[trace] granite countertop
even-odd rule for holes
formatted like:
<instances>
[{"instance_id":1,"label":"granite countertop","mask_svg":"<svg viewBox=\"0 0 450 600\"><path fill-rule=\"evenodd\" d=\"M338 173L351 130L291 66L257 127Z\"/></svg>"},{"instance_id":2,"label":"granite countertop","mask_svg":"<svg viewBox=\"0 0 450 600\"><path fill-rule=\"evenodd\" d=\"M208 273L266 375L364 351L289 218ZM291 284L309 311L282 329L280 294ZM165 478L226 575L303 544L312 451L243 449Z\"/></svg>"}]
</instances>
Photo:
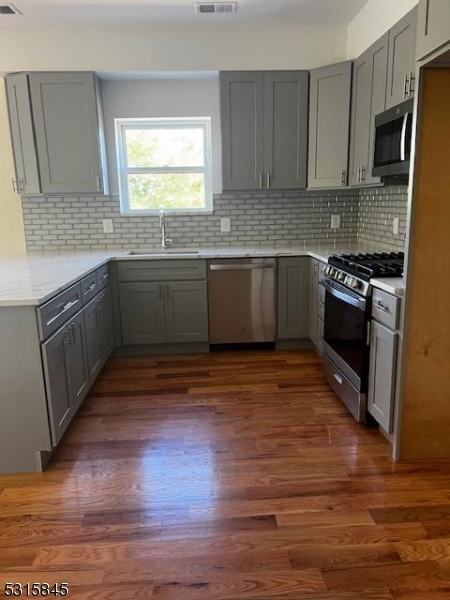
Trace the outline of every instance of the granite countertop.
<instances>
[{"instance_id":1,"label":"granite countertop","mask_svg":"<svg viewBox=\"0 0 450 600\"><path fill-rule=\"evenodd\" d=\"M0 306L35 306L40 305L93 271L111 260L147 260L203 258L202 259L257 257L310 256L326 263L330 255L336 254L374 251L374 246L356 244L339 247L335 246L315 245L296 247L239 247L191 249L184 249L185 254L176 254L176 248L164 254L158 253L154 248L151 254L130 255L128 250L70 251L22 254L0 259ZM374 286L395 295L402 295L405 289L402 278L391 279L387 278L370 280Z\"/></svg>"}]
</instances>

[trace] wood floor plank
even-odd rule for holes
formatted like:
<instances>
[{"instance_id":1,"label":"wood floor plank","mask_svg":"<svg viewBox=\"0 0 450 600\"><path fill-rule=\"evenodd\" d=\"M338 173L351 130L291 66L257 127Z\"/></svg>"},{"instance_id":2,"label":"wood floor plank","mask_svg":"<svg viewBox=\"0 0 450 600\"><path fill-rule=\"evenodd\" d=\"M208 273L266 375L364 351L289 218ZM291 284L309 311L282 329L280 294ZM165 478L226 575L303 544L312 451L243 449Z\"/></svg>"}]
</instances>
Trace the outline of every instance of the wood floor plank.
<instances>
[{"instance_id":1,"label":"wood floor plank","mask_svg":"<svg viewBox=\"0 0 450 600\"><path fill-rule=\"evenodd\" d=\"M70 583L70 599L79 600L333 600L440 600L450 598L450 461L392 463L390 445L376 429L357 424L323 378L320 358L312 351L252 351L191 355L111 358L43 474L0 476L0 596L3 582L64 578Z\"/></svg>"}]
</instances>

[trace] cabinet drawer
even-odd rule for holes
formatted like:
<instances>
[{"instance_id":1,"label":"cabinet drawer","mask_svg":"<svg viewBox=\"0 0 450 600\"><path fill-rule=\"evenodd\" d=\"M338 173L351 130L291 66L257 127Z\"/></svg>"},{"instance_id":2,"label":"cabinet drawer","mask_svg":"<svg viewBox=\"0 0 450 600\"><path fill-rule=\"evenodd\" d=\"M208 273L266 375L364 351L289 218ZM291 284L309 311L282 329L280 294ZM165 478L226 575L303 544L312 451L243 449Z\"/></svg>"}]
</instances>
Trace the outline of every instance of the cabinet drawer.
<instances>
[{"instance_id":1,"label":"cabinet drawer","mask_svg":"<svg viewBox=\"0 0 450 600\"><path fill-rule=\"evenodd\" d=\"M199 280L206 279L206 261L202 260L168 260L140 260L122 261L118 263L118 278L120 282L143 281L157 281L161 282L168 281L193 280Z\"/></svg>"},{"instance_id":2,"label":"cabinet drawer","mask_svg":"<svg viewBox=\"0 0 450 600\"><path fill-rule=\"evenodd\" d=\"M83 305L87 304L98 292L98 288L97 275L95 271L81 280L81 287L82 299Z\"/></svg>"},{"instance_id":3,"label":"cabinet drawer","mask_svg":"<svg viewBox=\"0 0 450 600\"><path fill-rule=\"evenodd\" d=\"M372 317L379 322L394 330L398 328L399 315L400 311L400 298L399 298L381 290L375 289L373 290L372 311Z\"/></svg>"},{"instance_id":4,"label":"cabinet drawer","mask_svg":"<svg viewBox=\"0 0 450 600\"><path fill-rule=\"evenodd\" d=\"M104 289L108 283L109 276L108 265L108 264L101 266L97 271L96 270L98 289L100 290Z\"/></svg>"},{"instance_id":5,"label":"cabinet drawer","mask_svg":"<svg viewBox=\"0 0 450 600\"><path fill-rule=\"evenodd\" d=\"M40 339L45 339L60 327L82 307L82 295L80 283L77 283L37 309L37 315Z\"/></svg>"}]
</instances>

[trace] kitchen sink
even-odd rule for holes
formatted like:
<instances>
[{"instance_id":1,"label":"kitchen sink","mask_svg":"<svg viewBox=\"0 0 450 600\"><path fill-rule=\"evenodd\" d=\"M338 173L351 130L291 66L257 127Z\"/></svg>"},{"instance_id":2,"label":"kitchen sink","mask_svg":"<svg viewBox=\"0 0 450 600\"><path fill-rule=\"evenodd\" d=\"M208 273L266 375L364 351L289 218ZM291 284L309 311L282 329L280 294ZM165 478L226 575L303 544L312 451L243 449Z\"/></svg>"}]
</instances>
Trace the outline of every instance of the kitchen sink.
<instances>
[{"instance_id":1,"label":"kitchen sink","mask_svg":"<svg viewBox=\"0 0 450 600\"><path fill-rule=\"evenodd\" d=\"M187 250L172 248L170 249L146 249L132 250L128 252L129 256L184 256L198 256L200 251L192 250Z\"/></svg>"}]
</instances>

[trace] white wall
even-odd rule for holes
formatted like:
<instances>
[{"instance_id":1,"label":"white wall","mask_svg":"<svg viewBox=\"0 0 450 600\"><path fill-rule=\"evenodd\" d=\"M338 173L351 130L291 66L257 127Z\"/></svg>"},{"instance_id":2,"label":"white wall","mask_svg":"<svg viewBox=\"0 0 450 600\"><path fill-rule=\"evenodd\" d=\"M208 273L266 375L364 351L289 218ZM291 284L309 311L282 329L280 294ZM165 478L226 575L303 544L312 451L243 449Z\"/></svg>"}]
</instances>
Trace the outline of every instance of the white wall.
<instances>
[{"instance_id":1,"label":"white wall","mask_svg":"<svg viewBox=\"0 0 450 600\"><path fill-rule=\"evenodd\" d=\"M13 160L10 139L9 123L8 121L6 99L4 80L0 77L0 256L4 256L21 252L25 249L21 203L20 197L14 194L12 188L12 178L15 177L14 173Z\"/></svg>"},{"instance_id":2,"label":"white wall","mask_svg":"<svg viewBox=\"0 0 450 600\"><path fill-rule=\"evenodd\" d=\"M219 81L217 76L209 79L167 80L153 79L149 81L135 80L103 81L103 101L110 187L110 192L113 196L118 194L118 182L116 158L114 118L179 117L211 117L212 131L213 177L214 193L221 193L221 169L220 146Z\"/></svg>"},{"instance_id":3,"label":"white wall","mask_svg":"<svg viewBox=\"0 0 450 600\"><path fill-rule=\"evenodd\" d=\"M83 24L48 26L40 25L11 28L5 26L0 29L0 72L27 70L223 70L257 69L293 69L312 68L344 60L346 53L346 27L306 27L244 24L237 26L215 25L211 26L160 27L126 24L95 25Z\"/></svg>"},{"instance_id":4,"label":"white wall","mask_svg":"<svg viewBox=\"0 0 450 600\"><path fill-rule=\"evenodd\" d=\"M418 0L370 0L350 24L348 28L347 53L347 58L352 59L357 57L373 43L385 33L408 12L418 4Z\"/></svg>"}]
</instances>

